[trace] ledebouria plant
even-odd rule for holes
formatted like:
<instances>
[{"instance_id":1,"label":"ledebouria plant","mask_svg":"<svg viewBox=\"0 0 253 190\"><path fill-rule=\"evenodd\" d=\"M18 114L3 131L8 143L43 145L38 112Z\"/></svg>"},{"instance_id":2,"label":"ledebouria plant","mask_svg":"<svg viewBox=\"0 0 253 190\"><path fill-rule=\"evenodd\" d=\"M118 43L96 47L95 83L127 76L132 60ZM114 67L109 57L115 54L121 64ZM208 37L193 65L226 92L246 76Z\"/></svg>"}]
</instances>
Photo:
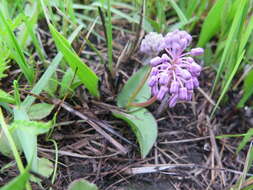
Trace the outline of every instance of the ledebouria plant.
<instances>
[{"instance_id":1,"label":"ledebouria plant","mask_svg":"<svg viewBox=\"0 0 253 190\"><path fill-rule=\"evenodd\" d=\"M189 101L192 99L194 87L195 88L199 87L199 83L198 78L202 69L200 65L196 63L192 57L202 55L204 51L202 48L194 48L186 52L186 48L190 45L193 37L185 31L180 31L178 30L168 33L164 38L161 34L153 33L146 35L142 41L140 49L143 53L157 55L149 61L152 68L148 80L148 84L151 88L153 99L159 99L161 102L167 93L170 97L168 103L169 107L174 107L178 101Z\"/></svg>"}]
</instances>

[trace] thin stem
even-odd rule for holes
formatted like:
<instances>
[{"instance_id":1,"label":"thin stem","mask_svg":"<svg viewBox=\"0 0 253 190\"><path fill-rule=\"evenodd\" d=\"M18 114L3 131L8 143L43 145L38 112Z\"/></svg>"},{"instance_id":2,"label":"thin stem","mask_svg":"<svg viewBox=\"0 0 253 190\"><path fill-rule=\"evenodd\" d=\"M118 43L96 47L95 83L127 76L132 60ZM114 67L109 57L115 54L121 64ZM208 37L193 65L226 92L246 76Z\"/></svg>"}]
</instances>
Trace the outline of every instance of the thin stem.
<instances>
[{"instance_id":1,"label":"thin stem","mask_svg":"<svg viewBox=\"0 0 253 190\"><path fill-rule=\"evenodd\" d=\"M107 0L107 20L106 24L107 34L107 41L108 39L107 43L109 44L107 44L108 52L108 57L109 65L108 63L109 69L112 75L114 73L113 66L113 55L112 57L113 52L111 51L113 51L112 46L112 29L111 12L111 4L110 0Z\"/></svg>"},{"instance_id":2,"label":"thin stem","mask_svg":"<svg viewBox=\"0 0 253 190\"><path fill-rule=\"evenodd\" d=\"M157 100L156 96L154 96L145 102L139 103L135 103L133 102L129 104L130 106L141 107L146 107L152 104Z\"/></svg>"},{"instance_id":3,"label":"thin stem","mask_svg":"<svg viewBox=\"0 0 253 190\"><path fill-rule=\"evenodd\" d=\"M132 102L133 102L140 91L143 87L147 80L149 76L151 71L151 66L148 71L138 86L129 99L129 100L126 107L129 107Z\"/></svg>"}]
</instances>

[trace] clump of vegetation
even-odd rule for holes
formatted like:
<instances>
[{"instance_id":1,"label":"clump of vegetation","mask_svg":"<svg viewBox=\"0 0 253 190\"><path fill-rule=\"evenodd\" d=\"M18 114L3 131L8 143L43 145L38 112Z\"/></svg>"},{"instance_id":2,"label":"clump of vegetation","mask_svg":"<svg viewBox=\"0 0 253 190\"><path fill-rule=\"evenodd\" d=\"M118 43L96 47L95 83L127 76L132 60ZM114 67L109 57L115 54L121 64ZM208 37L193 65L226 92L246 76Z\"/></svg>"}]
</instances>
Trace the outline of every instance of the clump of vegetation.
<instances>
[{"instance_id":1,"label":"clump of vegetation","mask_svg":"<svg viewBox=\"0 0 253 190\"><path fill-rule=\"evenodd\" d=\"M160 183L164 180L181 189L252 189L251 165L253 156L250 141L253 135L252 127L253 61L253 2L249 0L167 0L155 1L137 0L133 1L123 0L118 1L106 0L91 1L87 0L0 0L0 157L0 190L70 189L68 190L124 189L125 184L146 181L136 175L142 174L154 183ZM182 177L189 179L181 181Z\"/></svg>"}]
</instances>

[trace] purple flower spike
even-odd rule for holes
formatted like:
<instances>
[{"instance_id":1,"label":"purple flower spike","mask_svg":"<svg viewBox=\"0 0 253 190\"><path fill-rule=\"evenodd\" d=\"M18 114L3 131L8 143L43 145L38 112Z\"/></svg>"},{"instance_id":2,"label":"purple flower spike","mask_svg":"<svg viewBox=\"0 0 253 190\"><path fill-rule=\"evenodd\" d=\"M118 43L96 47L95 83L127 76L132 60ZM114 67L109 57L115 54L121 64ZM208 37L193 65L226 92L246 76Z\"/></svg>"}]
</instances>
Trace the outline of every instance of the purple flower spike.
<instances>
[{"instance_id":1,"label":"purple flower spike","mask_svg":"<svg viewBox=\"0 0 253 190\"><path fill-rule=\"evenodd\" d=\"M162 100L165 95L168 91L168 87L166 86L161 86L161 87L156 97L157 97L158 100Z\"/></svg>"},{"instance_id":2,"label":"purple flower spike","mask_svg":"<svg viewBox=\"0 0 253 190\"><path fill-rule=\"evenodd\" d=\"M202 48L195 48L191 50L190 53L192 56L199 56L203 54L204 53L204 49Z\"/></svg>"},{"instance_id":3,"label":"purple flower spike","mask_svg":"<svg viewBox=\"0 0 253 190\"><path fill-rule=\"evenodd\" d=\"M160 34L154 33L149 33L143 40L141 44L141 51L145 53L146 52L151 52L148 54L155 57L149 61L152 68L148 82L148 84L151 88L152 95L156 97L158 100L162 101L166 94L170 94L170 98L168 102L168 107L174 107L179 100L191 101L193 94L194 88L199 88L199 82L197 77L200 75L202 68L193 58L193 56L198 56L203 54L204 50L201 48L194 48L187 52L186 51L190 44L192 40L192 36L185 31L176 30L169 33L164 37Z\"/></svg>"},{"instance_id":4,"label":"purple flower spike","mask_svg":"<svg viewBox=\"0 0 253 190\"><path fill-rule=\"evenodd\" d=\"M140 48L140 51L146 54L157 55L160 51L164 49L164 37L160 34L154 32L150 32L150 33L146 35L144 39L142 40Z\"/></svg>"},{"instance_id":5,"label":"purple flower spike","mask_svg":"<svg viewBox=\"0 0 253 190\"><path fill-rule=\"evenodd\" d=\"M178 92L179 87L179 83L176 81L172 81L170 88L170 93L173 94L177 94Z\"/></svg>"},{"instance_id":6,"label":"purple flower spike","mask_svg":"<svg viewBox=\"0 0 253 190\"><path fill-rule=\"evenodd\" d=\"M185 87L181 87L179 90L179 99L183 100L187 100L187 89Z\"/></svg>"}]
</instances>

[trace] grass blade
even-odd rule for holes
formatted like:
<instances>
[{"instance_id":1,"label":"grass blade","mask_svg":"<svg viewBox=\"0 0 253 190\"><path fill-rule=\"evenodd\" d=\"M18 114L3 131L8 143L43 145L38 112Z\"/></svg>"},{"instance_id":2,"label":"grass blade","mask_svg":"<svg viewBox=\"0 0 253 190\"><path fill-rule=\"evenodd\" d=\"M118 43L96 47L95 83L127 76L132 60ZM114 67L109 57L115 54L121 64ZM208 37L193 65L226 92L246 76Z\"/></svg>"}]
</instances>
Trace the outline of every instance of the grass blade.
<instances>
[{"instance_id":1,"label":"grass blade","mask_svg":"<svg viewBox=\"0 0 253 190\"><path fill-rule=\"evenodd\" d=\"M215 33L217 33L219 28L220 28L222 16L223 11L226 0L217 0L213 7L212 8L209 12L202 26L202 27L198 43L197 47L198 46L203 47L210 39Z\"/></svg>"},{"instance_id":2,"label":"grass blade","mask_svg":"<svg viewBox=\"0 0 253 190\"><path fill-rule=\"evenodd\" d=\"M12 31L10 26L8 20L6 20L6 19L0 9L0 20L3 24L5 30L6 30L8 36L9 42L8 40L10 48L14 49L13 53L15 56L16 61L29 83L32 84L34 79L34 72L32 68L30 68L30 67L26 61L25 57L21 48L19 45L17 40L13 32Z\"/></svg>"},{"instance_id":3,"label":"grass blade","mask_svg":"<svg viewBox=\"0 0 253 190\"><path fill-rule=\"evenodd\" d=\"M58 53L55 57L50 65L40 79L35 85L31 92L34 94L39 95L46 86L52 76L55 72L63 57L62 53ZM35 97L31 96L28 96L21 104L21 106L25 108L26 110L32 105L35 100ZM81 31L82 27L81 24L79 27L75 29L75 30L71 35L68 40L71 43L79 33Z\"/></svg>"},{"instance_id":4,"label":"grass blade","mask_svg":"<svg viewBox=\"0 0 253 190\"><path fill-rule=\"evenodd\" d=\"M211 93L212 95L220 78L220 76L225 67L225 64L229 54L232 53L230 52L235 50L231 48L233 41L238 33L240 29L240 26L242 22L243 11L247 2L246 0L242 2L238 8L238 9L234 18L231 28L229 32L228 37L226 41L225 48L223 52L219 66ZM228 64L231 64L229 61ZM231 59L231 55L229 58ZM234 68L233 66L232 68ZM230 77L229 75L228 77ZM237 59L238 61L238 58ZM229 73L230 75L230 72ZM223 89L224 91L224 88Z\"/></svg>"},{"instance_id":5,"label":"grass blade","mask_svg":"<svg viewBox=\"0 0 253 190\"><path fill-rule=\"evenodd\" d=\"M233 70L225 84L220 96L215 106L212 111L211 116L212 118L214 114L220 103L228 89L231 82L238 69L241 62L244 56L245 52L246 51L243 51L239 58L238 58L235 66Z\"/></svg>"},{"instance_id":6,"label":"grass blade","mask_svg":"<svg viewBox=\"0 0 253 190\"><path fill-rule=\"evenodd\" d=\"M174 0L168 0L171 5L176 12L179 18L182 23L187 23L188 21L185 15L178 5L176 3Z\"/></svg>"},{"instance_id":7,"label":"grass blade","mask_svg":"<svg viewBox=\"0 0 253 190\"><path fill-rule=\"evenodd\" d=\"M96 97L99 97L98 83L98 78L96 74L88 67L72 49L71 46L65 38L55 29L53 25L49 23L49 27L52 34L54 40L58 49L63 53L64 57L74 72L77 69L76 73L79 78L92 95Z\"/></svg>"}]
</instances>

